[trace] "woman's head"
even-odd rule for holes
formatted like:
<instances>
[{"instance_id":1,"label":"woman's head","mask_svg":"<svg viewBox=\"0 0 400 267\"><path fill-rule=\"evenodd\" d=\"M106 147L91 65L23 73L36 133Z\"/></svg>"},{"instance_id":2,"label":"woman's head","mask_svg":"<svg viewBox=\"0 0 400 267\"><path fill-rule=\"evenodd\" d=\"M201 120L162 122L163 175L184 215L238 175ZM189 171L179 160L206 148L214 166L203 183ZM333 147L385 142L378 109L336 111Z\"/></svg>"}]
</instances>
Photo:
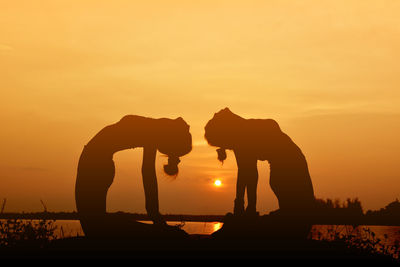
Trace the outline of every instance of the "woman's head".
<instances>
[{"instance_id":1,"label":"woman's head","mask_svg":"<svg viewBox=\"0 0 400 267\"><path fill-rule=\"evenodd\" d=\"M168 156L168 164L164 165L164 169L165 173L172 176L178 174L178 165L180 161L179 157L187 154L191 151L192 147L192 137L189 131L190 126L180 117L176 119L171 119L163 118L157 120L158 127L157 140L157 149L162 153Z\"/></svg>"},{"instance_id":2,"label":"woman's head","mask_svg":"<svg viewBox=\"0 0 400 267\"><path fill-rule=\"evenodd\" d=\"M239 116L233 113L227 108L226 108L214 114L213 118L209 121L205 127L205 137L208 143L213 146L220 147L217 150L218 158L221 162L226 159L226 153L225 149L232 149L239 144L240 139L239 136L242 131L245 120Z\"/></svg>"}]
</instances>

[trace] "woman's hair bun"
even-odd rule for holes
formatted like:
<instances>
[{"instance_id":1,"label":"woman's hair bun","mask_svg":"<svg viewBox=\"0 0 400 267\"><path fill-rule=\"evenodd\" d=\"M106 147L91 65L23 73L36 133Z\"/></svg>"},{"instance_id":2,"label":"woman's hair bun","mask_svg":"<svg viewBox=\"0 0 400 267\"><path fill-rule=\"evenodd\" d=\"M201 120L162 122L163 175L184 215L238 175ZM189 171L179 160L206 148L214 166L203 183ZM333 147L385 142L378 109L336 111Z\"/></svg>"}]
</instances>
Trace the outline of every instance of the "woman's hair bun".
<instances>
[{"instance_id":1,"label":"woman's hair bun","mask_svg":"<svg viewBox=\"0 0 400 267\"><path fill-rule=\"evenodd\" d=\"M173 156L169 156L168 159L168 164L164 165L164 172L168 175L172 176L176 176L178 174L179 168L178 170L178 165L180 161L178 157Z\"/></svg>"},{"instance_id":2,"label":"woman's hair bun","mask_svg":"<svg viewBox=\"0 0 400 267\"><path fill-rule=\"evenodd\" d=\"M218 155L218 160L222 162L227 158L226 151L224 148L220 148L216 150Z\"/></svg>"}]
</instances>

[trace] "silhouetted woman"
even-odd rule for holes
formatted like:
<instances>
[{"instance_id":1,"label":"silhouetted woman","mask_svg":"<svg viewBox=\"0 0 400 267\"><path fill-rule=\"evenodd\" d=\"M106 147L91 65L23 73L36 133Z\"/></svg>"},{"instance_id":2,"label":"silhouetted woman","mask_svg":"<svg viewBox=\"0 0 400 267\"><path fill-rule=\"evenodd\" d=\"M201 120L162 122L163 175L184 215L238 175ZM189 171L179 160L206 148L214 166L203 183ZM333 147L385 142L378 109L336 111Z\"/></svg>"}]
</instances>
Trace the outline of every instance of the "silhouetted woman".
<instances>
[{"instance_id":1,"label":"silhouetted woman","mask_svg":"<svg viewBox=\"0 0 400 267\"><path fill-rule=\"evenodd\" d=\"M115 172L115 168L113 160L113 154L122 150L139 147L143 147L142 173L145 196L146 211L154 224L166 224L159 211L158 193L155 163L157 150L168 156L168 164L164 166L164 171L169 175L177 175L179 158L192 150L192 138L189 130L189 126L182 118L172 119L163 118L157 119L149 118L133 115L127 115L117 123L107 126L94 136L84 148L79 160L75 192L76 204L84 233L89 236L101 235L103 219L106 212L106 198L107 192L113 181Z\"/></svg>"},{"instance_id":2,"label":"silhouetted woman","mask_svg":"<svg viewBox=\"0 0 400 267\"><path fill-rule=\"evenodd\" d=\"M279 204L279 211L274 213L303 216L310 213L314 206L314 193L306 159L299 147L293 142L289 136L282 132L277 122L271 119L245 119L233 113L227 108L218 112L214 116L207 124L205 128L205 137L210 145L218 147L217 151L219 160L223 161L226 157L225 149L229 149L234 151L238 168L236 197L234 205L234 213L239 215L245 213L244 206L244 200L245 190L247 190L248 204L246 211L247 214L256 214L256 198L258 177L257 164L258 159L262 161L267 160L270 165L270 184L271 188L277 197Z\"/></svg>"}]
</instances>

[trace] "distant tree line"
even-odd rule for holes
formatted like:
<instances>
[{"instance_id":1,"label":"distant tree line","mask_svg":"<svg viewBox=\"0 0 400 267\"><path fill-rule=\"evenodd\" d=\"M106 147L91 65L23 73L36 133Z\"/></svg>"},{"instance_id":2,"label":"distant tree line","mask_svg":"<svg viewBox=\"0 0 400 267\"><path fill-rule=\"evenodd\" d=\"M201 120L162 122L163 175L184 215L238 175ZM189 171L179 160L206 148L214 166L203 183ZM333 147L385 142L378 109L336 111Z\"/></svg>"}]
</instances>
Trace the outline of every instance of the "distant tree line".
<instances>
[{"instance_id":1,"label":"distant tree line","mask_svg":"<svg viewBox=\"0 0 400 267\"><path fill-rule=\"evenodd\" d=\"M316 199L316 209L314 221L317 223L326 224L342 224L365 225L400 225L400 203L398 199L390 203L380 210L374 211L369 210L364 213L360 200L357 198L352 199L348 198L347 200L341 203L340 200L322 199Z\"/></svg>"},{"instance_id":2,"label":"distant tree line","mask_svg":"<svg viewBox=\"0 0 400 267\"><path fill-rule=\"evenodd\" d=\"M76 211L70 212L51 212L45 211L43 212L24 212L20 213L16 212L12 212L0 213L0 219L34 219L57 220L79 220L79 215ZM222 222L224 217L223 215L184 215L164 214L165 219L168 221L189 221L212 222ZM124 212L118 211L120 212L114 212L108 213L109 216L113 216L120 219L122 218L142 221L146 221L150 220L149 216L146 214Z\"/></svg>"},{"instance_id":3,"label":"distant tree line","mask_svg":"<svg viewBox=\"0 0 400 267\"><path fill-rule=\"evenodd\" d=\"M398 199L396 199L396 200L390 203L386 206L385 207L380 209L381 210L374 211L368 210L365 215L366 219L369 220L369 224L386 225L400 225L400 203Z\"/></svg>"}]
</instances>

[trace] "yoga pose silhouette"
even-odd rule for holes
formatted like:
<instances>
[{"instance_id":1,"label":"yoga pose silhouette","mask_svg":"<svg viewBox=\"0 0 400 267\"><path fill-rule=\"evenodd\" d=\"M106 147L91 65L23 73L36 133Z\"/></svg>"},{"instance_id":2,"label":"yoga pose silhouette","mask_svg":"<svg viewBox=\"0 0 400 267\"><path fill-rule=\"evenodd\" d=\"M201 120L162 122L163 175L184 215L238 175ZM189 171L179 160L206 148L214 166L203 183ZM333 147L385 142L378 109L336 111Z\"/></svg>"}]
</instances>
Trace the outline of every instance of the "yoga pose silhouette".
<instances>
[{"instance_id":1,"label":"yoga pose silhouette","mask_svg":"<svg viewBox=\"0 0 400 267\"><path fill-rule=\"evenodd\" d=\"M158 191L155 164L157 150L168 156L168 164L164 166L164 171L169 175L177 175L179 158L192 150L192 138L189 130L189 126L182 118L172 119L163 118L157 119L149 118L133 115L127 115L118 122L104 128L90 140L83 150L79 160L75 190L76 204L84 234L88 236L100 235L103 228L101 220L105 220L106 208L106 198L107 192L113 181L115 172L115 168L113 160L113 154L121 150L139 147L143 147L142 173L145 196L146 211L154 224L164 225L165 221L159 211Z\"/></svg>"},{"instance_id":2,"label":"yoga pose silhouette","mask_svg":"<svg viewBox=\"0 0 400 267\"><path fill-rule=\"evenodd\" d=\"M304 215L312 210L314 206L314 192L305 157L300 149L286 134L282 132L277 122L271 119L245 119L233 113L227 107L214 115L205 127L205 137L209 144L217 147L218 159L222 161L226 158L226 154L225 149L233 150L236 158L238 168L236 198L234 202L234 215L249 214L257 214L256 209L256 199L258 177L257 164L258 159L262 161L267 160L270 164L270 186L278 199L279 205L279 210L270 214L277 214ZM244 210L244 200L245 190L247 190L248 206Z\"/></svg>"}]
</instances>

